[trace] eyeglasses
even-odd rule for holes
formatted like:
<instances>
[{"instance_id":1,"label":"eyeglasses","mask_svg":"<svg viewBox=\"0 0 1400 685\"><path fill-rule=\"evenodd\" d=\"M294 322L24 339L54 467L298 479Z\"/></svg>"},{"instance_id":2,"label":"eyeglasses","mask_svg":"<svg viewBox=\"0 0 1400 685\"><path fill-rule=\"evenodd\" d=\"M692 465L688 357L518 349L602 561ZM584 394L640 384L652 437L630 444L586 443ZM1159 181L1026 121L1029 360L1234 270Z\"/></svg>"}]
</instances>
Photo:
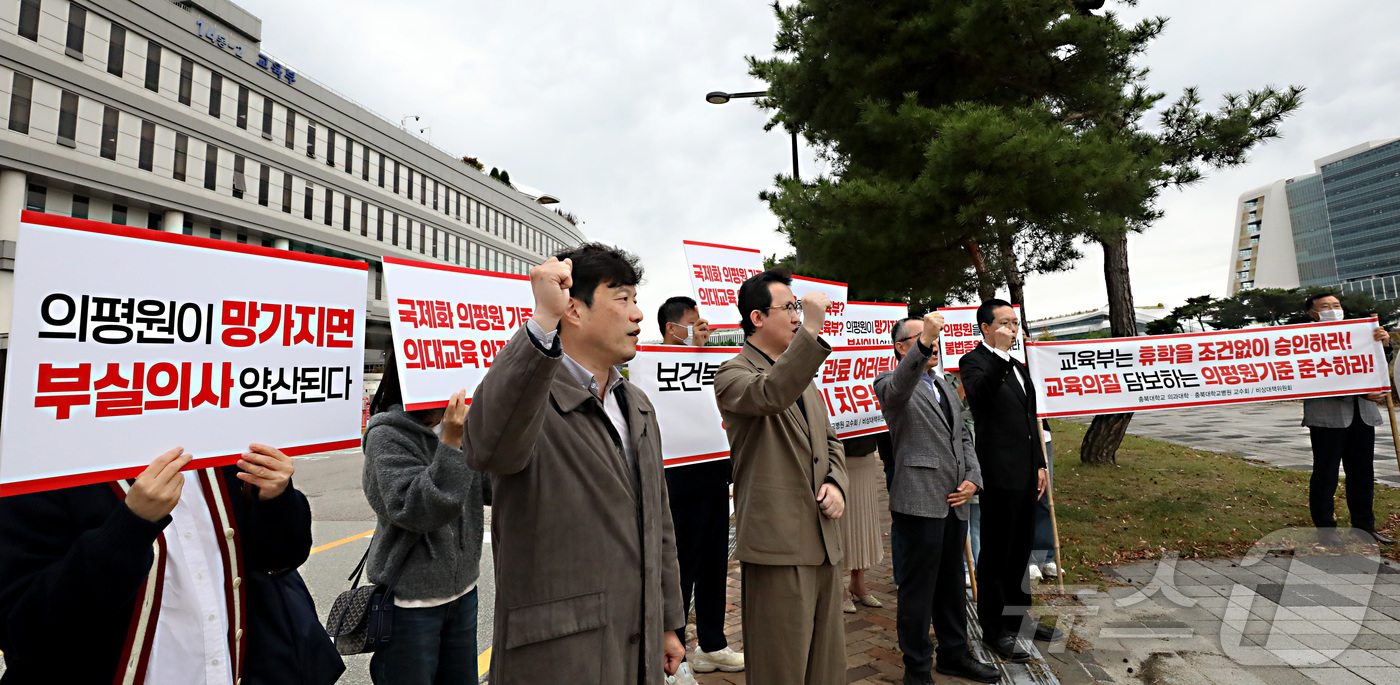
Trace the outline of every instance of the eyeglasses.
<instances>
[{"instance_id":1,"label":"eyeglasses","mask_svg":"<svg viewBox=\"0 0 1400 685\"><path fill-rule=\"evenodd\" d=\"M918 337L922 334L915 334L898 339L895 343L901 343Z\"/></svg>"},{"instance_id":2,"label":"eyeglasses","mask_svg":"<svg viewBox=\"0 0 1400 685\"><path fill-rule=\"evenodd\" d=\"M1002 326L1015 328L1019 328L1020 324L1018 320L1001 320L995 322L998 326Z\"/></svg>"},{"instance_id":3,"label":"eyeglasses","mask_svg":"<svg viewBox=\"0 0 1400 685\"><path fill-rule=\"evenodd\" d=\"M782 306L774 306L764 307L765 311L776 309L781 309L790 315L795 314L800 314L802 310L800 303L798 301L794 301Z\"/></svg>"}]
</instances>

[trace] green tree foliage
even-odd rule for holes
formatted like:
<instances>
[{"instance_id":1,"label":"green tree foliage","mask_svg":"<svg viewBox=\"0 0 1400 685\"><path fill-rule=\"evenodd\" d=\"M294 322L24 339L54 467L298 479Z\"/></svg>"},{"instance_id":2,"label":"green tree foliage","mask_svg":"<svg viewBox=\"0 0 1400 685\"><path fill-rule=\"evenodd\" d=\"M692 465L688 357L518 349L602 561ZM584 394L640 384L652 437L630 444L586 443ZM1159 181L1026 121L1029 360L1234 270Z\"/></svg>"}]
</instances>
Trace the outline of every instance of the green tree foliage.
<instances>
[{"instance_id":1,"label":"green tree foliage","mask_svg":"<svg viewBox=\"0 0 1400 685\"><path fill-rule=\"evenodd\" d=\"M1189 320L1194 320L1202 331L1206 330L1204 319L1208 312L1211 305L1215 300L1210 294L1188 298L1184 304L1173 309L1170 317L1176 321Z\"/></svg>"},{"instance_id":2,"label":"green tree foliage","mask_svg":"<svg viewBox=\"0 0 1400 685\"><path fill-rule=\"evenodd\" d=\"M1127 259L1127 234L1145 229L1162 214L1156 202L1162 191L1198 182L1208 169L1241 165L1252 146L1278 136L1278 124L1300 104L1301 89L1265 89L1225 97L1217 111L1205 111L1194 87L1160 110L1155 127L1143 123L1166 96L1148 90L1142 56L1167 23L1158 17L1125 27L1112 12L1094 14L1101 0L884 0L876 4L839 0L799 0L774 6L779 24L773 59L750 59L751 73L769 83L769 95L758 104L775 111L769 125L801 132L823 155L833 172L807 181L779 176L776 190L761 193L806 264L880 293L912 292L911 299L985 297L1004 282L1016 293L1027 243L1039 241L1043 269L1065 268L1074 258L1062 251L1083 237L1103 247L1113 336L1137 334ZM1131 415L1096 418L1080 455L1091 463L1110 462Z\"/></svg>"},{"instance_id":3,"label":"green tree foliage","mask_svg":"<svg viewBox=\"0 0 1400 685\"><path fill-rule=\"evenodd\" d=\"M1180 332L1182 330L1178 319L1174 316L1170 315L1161 319L1150 322L1146 325L1146 331L1147 335L1167 335Z\"/></svg>"}]
</instances>

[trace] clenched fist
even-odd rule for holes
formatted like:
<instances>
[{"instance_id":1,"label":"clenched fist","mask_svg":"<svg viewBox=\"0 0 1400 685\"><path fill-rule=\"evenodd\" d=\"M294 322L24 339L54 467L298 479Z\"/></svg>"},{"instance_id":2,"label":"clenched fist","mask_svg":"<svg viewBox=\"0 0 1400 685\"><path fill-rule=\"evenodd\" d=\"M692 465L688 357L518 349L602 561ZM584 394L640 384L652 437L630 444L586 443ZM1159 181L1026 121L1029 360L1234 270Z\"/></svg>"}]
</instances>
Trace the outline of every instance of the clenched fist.
<instances>
[{"instance_id":1,"label":"clenched fist","mask_svg":"<svg viewBox=\"0 0 1400 685\"><path fill-rule=\"evenodd\" d=\"M556 258L552 257L542 264L531 268L530 279L535 302L532 319L546 331L554 331L567 310L569 302L569 290L573 284L572 275L572 259L565 259L562 263Z\"/></svg>"},{"instance_id":2,"label":"clenched fist","mask_svg":"<svg viewBox=\"0 0 1400 685\"><path fill-rule=\"evenodd\" d=\"M933 348L936 344L941 332L945 325L945 320L942 314L936 311L932 311L924 315L923 320L924 325L923 330L920 336L920 342L924 347Z\"/></svg>"},{"instance_id":3,"label":"clenched fist","mask_svg":"<svg viewBox=\"0 0 1400 685\"><path fill-rule=\"evenodd\" d=\"M827 310L830 306L831 302L828 296L818 291L808 293L802 297L801 302L803 314L803 326L812 336L819 336L824 324Z\"/></svg>"}]
</instances>

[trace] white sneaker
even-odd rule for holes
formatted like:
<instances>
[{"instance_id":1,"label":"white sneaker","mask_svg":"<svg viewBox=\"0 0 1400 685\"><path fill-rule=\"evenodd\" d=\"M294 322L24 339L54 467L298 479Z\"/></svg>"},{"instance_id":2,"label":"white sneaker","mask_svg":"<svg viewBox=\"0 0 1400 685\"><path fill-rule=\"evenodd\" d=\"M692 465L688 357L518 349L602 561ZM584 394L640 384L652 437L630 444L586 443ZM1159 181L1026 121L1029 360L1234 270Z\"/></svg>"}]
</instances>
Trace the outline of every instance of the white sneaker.
<instances>
[{"instance_id":1,"label":"white sneaker","mask_svg":"<svg viewBox=\"0 0 1400 685\"><path fill-rule=\"evenodd\" d=\"M726 647L714 652L704 652L698 649L692 655L689 662L696 673L707 673L717 670L730 673L743 671L745 667L744 653L734 652L731 648Z\"/></svg>"},{"instance_id":2,"label":"white sneaker","mask_svg":"<svg viewBox=\"0 0 1400 685\"><path fill-rule=\"evenodd\" d=\"M668 685L698 685L690 670L690 664L686 662L682 662L674 676L666 676L664 682Z\"/></svg>"},{"instance_id":3,"label":"white sneaker","mask_svg":"<svg viewBox=\"0 0 1400 685\"><path fill-rule=\"evenodd\" d=\"M1040 568L1044 577L1049 578L1058 578L1060 574L1060 570L1055 562L1048 562L1041 565Z\"/></svg>"},{"instance_id":4,"label":"white sneaker","mask_svg":"<svg viewBox=\"0 0 1400 685\"><path fill-rule=\"evenodd\" d=\"M1039 567L1032 564L1028 568L1030 582L1034 583L1038 583L1043 579L1043 575Z\"/></svg>"}]
</instances>

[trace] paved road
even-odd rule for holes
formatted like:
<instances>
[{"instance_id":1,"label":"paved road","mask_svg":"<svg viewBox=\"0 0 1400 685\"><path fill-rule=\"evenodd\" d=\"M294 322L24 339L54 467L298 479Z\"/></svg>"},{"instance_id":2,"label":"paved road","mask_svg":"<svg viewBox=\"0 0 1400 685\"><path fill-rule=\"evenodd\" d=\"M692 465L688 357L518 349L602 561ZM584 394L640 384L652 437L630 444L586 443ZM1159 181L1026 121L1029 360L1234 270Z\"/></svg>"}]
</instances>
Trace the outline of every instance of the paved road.
<instances>
[{"instance_id":1,"label":"paved road","mask_svg":"<svg viewBox=\"0 0 1400 685\"><path fill-rule=\"evenodd\" d=\"M1128 429L1129 433L1199 449L1234 455L1293 470L1310 471L1312 462L1308 429L1301 426L1302 404L1298 401L1277 402L1188 408L1135 413ZM1400 488L1400 474L1386 410L1380 412L1386 423L1376 429L1376 456L1375 467L1377 482ZM1089 419L1072 419L1086 424Z\"/></svg>"}]
</instances>

